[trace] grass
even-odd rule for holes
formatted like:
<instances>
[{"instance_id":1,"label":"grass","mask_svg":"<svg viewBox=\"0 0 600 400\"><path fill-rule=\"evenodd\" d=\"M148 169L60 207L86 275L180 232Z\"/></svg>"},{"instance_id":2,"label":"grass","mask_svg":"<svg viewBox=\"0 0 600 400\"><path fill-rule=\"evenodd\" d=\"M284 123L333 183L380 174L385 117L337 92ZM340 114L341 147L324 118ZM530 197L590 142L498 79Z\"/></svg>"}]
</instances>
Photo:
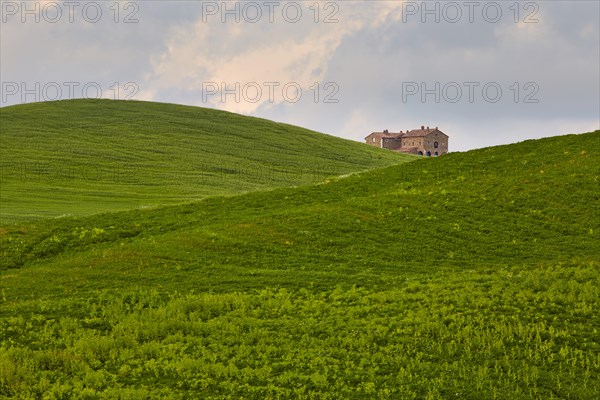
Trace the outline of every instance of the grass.
<instances>
[{"instance_id":1,"label":"grass","mask_svg":"<svg viewBox=\"0 0 600 400\"><path fill-rule=\"evenodd\" d=\"M168 398L471 399L596 399L600 393L600 330L600 239L600 131L556 137L414 161L293 188L277 188L165 207L5 224L0 234L3 255L0 276L0 395L17 398Z\"/></svg>"},{"instance_id":2,"label":"grass","mask_svg":"<svg viewBox=\"0 0 600 400\"><path fill-rule=\"evenodd\" d=\"M91 100L70 100L20 105L0 109L0 168L1 195L0 224L67 215L85 215L102 212L184 203L216 195L231 195L270 188L303 185L319 182L328 177L404 162L414 158L280 123L215 110L169 104L129 101Z\"/></svg>"}]
</instances>

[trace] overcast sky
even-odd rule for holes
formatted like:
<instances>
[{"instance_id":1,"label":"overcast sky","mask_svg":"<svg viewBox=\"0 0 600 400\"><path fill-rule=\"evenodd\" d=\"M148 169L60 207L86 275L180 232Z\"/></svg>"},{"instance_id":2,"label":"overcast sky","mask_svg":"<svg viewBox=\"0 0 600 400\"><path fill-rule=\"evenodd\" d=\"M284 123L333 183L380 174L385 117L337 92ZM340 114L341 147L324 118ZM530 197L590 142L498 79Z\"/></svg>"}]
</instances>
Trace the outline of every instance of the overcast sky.
<instances>
[{"instance_id":1,"label":"overcast sky","mask_svg":"<svg viewBox=\"0 0 600 400\"><path fill-rule=\"evenodd\" d=\"M1 53L2 106L59 98L88 97L126 98L212 107L298 125L337 136L360 141L372 131L414 129L422 125L438 127L450 136L450 151L458 151L527 139L600 129L600 1L464 1L452 2L354 1L120 1L47 1L27 2L2 0Z\"/></svg>"}]
</instances>

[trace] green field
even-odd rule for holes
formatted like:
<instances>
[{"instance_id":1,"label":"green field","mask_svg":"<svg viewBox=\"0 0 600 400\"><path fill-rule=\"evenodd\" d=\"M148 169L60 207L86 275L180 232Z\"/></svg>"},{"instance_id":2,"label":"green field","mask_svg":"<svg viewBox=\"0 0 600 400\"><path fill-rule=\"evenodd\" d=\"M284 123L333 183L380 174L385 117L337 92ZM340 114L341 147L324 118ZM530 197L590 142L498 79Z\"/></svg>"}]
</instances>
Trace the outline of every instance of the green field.
<instances>
[{"instance_id":1,"label":"green field","mask_svg":"<svg viewBox=\"0 0 600 400\"><path fill-rule=\"evenodd\" d=\"M0 195L1 201L0 224L49 217L86 214L189 202L216 195L233 195L255 190L317 183L328 177L394 164L413 159L409 156L389 152L293 126L216 110L170 104L129 101L91 100L71 100L29 104L0 108Z\"/></svg>"},{"instance_id":2,"label":"green field","mask_svg":"<svg viewBox=\"0 0 600 400\"><path fill-rule=\"evenodd\" d=\"M536 140L432 158L401 159L361 144L348 145L360 163L343 157L343 176L319 175L317 182L289 180L279 186L245 187L252 192L235 195L232 186L196 202L89 215L29 220L9 203L10 216L0 230L0 397L26 399L560 399L598 399L600 392L600 131ZM316 144L330 140L343 152L347 142L307 132ZM191 180L181 190L181 199L191 200L196 190ZM27 147L10 153L5 146L3 121L2 151L27 159ZM298 153L296 163L312 164L313 153ZM269 122L225 114L229 117L271 126ZM48 203L57 210L66 203L52 200ZM256 146L263 146L260 130L256 130ZM118 199L115 209L133 205ZM13 116L14 127L28 123ZM207 113L211 111L191 108L190 113ZM134 193L154 194L149 187ZM274 164L278 157L265 149ZM81 214L93 214L82 205ZM112 195L121 200L118 187Z\"/></svg>"}]
</instances>

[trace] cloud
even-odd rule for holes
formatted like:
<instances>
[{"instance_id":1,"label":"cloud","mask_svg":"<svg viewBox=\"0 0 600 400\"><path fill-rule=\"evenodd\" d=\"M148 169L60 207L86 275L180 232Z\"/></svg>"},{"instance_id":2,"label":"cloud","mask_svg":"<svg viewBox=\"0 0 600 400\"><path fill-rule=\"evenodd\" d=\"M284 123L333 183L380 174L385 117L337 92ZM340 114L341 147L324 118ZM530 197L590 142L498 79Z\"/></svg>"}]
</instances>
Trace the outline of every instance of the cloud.
<instances>
[{"instance_id":1,"label":"cloud","mask_svg":"<svg viewBox=\"0 0 600 400\"><path fill-rule=\"evenodd\" d=\"M152 73L148 75L144 87L154 88L159 97L161 90L183 89L196 95L195 105L212 106L235 112L250 114L262 107L296 100L297 87L303 92L310 91L313 84L323 82L332 58L345 37L367 26L376 26L401 6L401 2L385 2L353 3L351 7L341 3L319 2L319 23L315 23L314 4L303 4L303 19L294 24L275 13L273 22L265 18L255 25L244 21L239 24L201 16L192 24L175 29L167 40L167 50L154 58ZM322 21L329 17L338 23L326 23ZM223 94L231 90L235 93Z\"/></svg>"}]
</instances>

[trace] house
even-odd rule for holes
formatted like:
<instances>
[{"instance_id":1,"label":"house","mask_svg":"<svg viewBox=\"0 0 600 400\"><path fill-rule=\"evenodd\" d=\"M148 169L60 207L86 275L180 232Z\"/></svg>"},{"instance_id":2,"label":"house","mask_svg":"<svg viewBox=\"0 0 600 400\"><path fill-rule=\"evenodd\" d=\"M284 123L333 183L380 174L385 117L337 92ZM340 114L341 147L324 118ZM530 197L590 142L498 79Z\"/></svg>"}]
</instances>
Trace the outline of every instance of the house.
<instances>
[{"instance_id":1,"label":"house","mask_svg":"<svg viewBox=\"0 0 600 400\"><path fill-rule=\"evenodd\" d=\"M400 152L419 155L430 156L438 156L448 153L448 142L449 136L438 129L438 127L432 128L421 126L421 129L395 133L387 131L387 129L382 132L373 132L365 138L367 144L378 147Z\"/></svg>"}]
</instances>

